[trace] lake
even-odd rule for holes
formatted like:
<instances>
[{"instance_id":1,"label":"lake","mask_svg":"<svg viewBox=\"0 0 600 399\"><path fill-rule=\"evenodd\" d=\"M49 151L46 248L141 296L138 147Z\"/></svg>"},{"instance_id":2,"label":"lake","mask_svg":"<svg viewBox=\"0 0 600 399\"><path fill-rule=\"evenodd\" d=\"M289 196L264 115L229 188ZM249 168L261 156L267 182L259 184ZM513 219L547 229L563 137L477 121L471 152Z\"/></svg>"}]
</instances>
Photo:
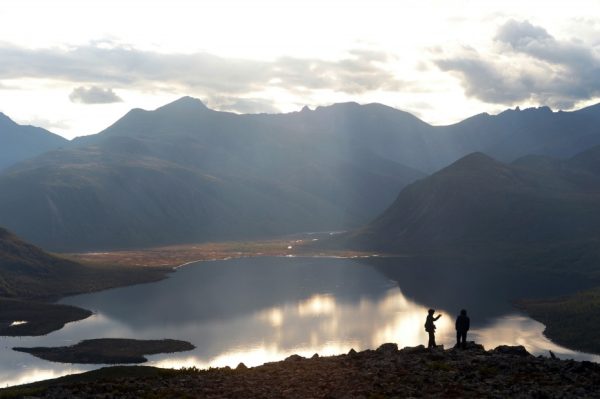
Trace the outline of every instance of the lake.
<instances>
[{"instance_id":1,"label":"lake","mask_svg":"<svg viewBox=\"0 0 600 399\"><path fill-rule=\"evenodd\" d=\"M52 363L10 349L15 346L61 346L74 344L83 339L114 337L144 339L172 338L188 341L197 346L194 351L150 356L147 365L163 367L235 367L241 362L249 366L280 360L292 354L305 356L347 353L352 348L359 350L376 347L387 342L396 342L400 347L427 344L427 335L423 327L428 307L434 307L444 315L437 323L437 342L448 348L455 343L454 320L461 308L468 308L472 326L467 339L483 344L487 350L501 344L525 346L531 353L546 355L550 349L560 357L600 361L600 357L568 350L554 344L542 335L544 326L513 308L510 301L517 298L556 295L572 290L579 282L570 283L561 278L544 278L534 275L515 278L508 273L493 273L480 268L462 269L399 259L359 259L280 257L266 257L200 262L182 267L163 281L65 298L60 302L92 310L95 315L85 320L67 324L63 329L42 337L1 338L0 387L45 379L101 367Z\"/></svg>"}]
</instances>

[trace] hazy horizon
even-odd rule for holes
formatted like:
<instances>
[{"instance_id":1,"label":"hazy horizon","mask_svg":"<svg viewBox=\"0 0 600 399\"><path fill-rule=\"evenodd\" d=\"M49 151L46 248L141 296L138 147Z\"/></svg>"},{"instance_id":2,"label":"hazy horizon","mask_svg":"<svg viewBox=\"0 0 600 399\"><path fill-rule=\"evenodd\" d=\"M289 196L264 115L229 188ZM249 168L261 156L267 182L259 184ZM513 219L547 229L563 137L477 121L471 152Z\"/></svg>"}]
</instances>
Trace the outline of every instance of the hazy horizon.
<instances>
[{"instance_id":1,"label":"hazy horizon","mask_svg":"<svg viewBox=\"0 0 600 399\"><path fill-rule=\"evenodd\" d=\"M411 112L382 103L377 102L361 103L349 100L344 102L325 104L313 107L304 106L300 109L288 111L281 111L277 110L270 112L246 112L224 111L207 106L208 109L218 112L229 112L238 115L256 115L260 114L273 115L284 115L302 112L305 107L308 107L310 111L314 111L320 108L326 108L341 104L355 103L361 106L370 105L374 104L392 108L402 112L406 112L431 125L439 127L450 126L475 116L485 114L496 116L508 110L518 110L523 111L528 109L543 108L549 108L553 112L563 111L559 109L553 109L546 105L535 106L524 108L517 106L513 108L505 108L493 113L489 113L484 111L469 115L464 118L451 123L443 124L433 124L426 121ZM202 102L206 107L206 103L199 98L184 95L170 102L158 106L154 108L143 108L134 106L123 114L118 116L113 120L106 120L104 127L97 131L80 134L75 133L74 137L61 136L69 140L90 135L94 135L100 133L111 126L130 111L136 109L141 109L145 111L153 111L177 101L186 98L191 98ZM19 123L14 118L0 110L5 116L17 123ZM575 108L567 112L577 111L586 107ZM52 133L60 135L59 132L48 129ZM585 107L592 106L596 104L586 105ZM37 125L31 125L38 127L44 127Z\"/></svg>"}]
</instances>

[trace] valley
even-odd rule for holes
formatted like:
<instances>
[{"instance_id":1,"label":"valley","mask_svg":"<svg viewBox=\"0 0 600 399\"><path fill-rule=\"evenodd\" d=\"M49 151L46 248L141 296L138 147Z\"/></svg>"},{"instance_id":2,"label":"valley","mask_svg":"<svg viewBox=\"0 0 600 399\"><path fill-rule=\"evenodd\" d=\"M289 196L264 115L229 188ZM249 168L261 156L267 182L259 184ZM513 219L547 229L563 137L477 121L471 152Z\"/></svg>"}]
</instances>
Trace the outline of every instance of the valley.
<instances>
[{"instance_id":1,"label":"valley","mask_svg":"<svg viewBox=\"0 0 600 399\"><path fill-rule=\"evenodd\" d=\"M346 258L369 257L370 253L347 250L334 250L324 251L310 246L318 237L329 236L329 233L318 233L260 241L203 243L111 252L94 252L62 254L57 257L25 243L5 230L0 232L0 256L2 260L0 278L3 283L0 299L0 336L33 336L44 335L60 329L67 323L87 318L91 315L90 311L71 306L57 305L53 303L63 297L100 291L112 288L152 282L166 278L175 269L183 265L200 261L211 261L235 258L273 256L277 257L304 256L342 257ZM23 260L23 253L27 253L27 258ZM40 272L37 268L46 268Z\"/></svg>"},{"instance_id":2,"label":"valley","mask_svg":"<svg viewBox=\"0 0 600 399\"><path fill-rule=\"evenodd\" d=\"M21 0L0 3L0 398L312 398L317 399L599 397L600 378L600 2L581 0L538 2L409 1L366 0L316 2L263 0L114 2Z\"/></svg>"},{"instance_id":3,"label":"valley","mask_svg":"<svg viewBox=\"0 0 600 399\"><path fill-rule=\"evenodd\" d=\"M275 256L280 257L294 256L355 258L371 256L375 253L346 249L322 248L314 243L339 233L326 233L315 233L301 234L264 240L252 241L204 242L192 244L183 244L134 250L124 250L101 252L68 253L64 256L82 263L93 265L107 265L141 267L176 268L186 264L201 261L221 260L234 258Z\"/></svg>"},{"instance_id":4,"label":"valley","mask_svg":"<svg viewBox=\"0 0 600 399\"><path fill-rule=\"evenodd\" d=\"M133 110L101 133L74 140L64 147L20 162L0 173L0 221L26 239L55 253L48 253L3 229L0 238L2 306L0 314L4 336L40 336L32 340L51 352L58 336L75 342L86 338L92 322L131 339L144 334L148 340L168 334L157 327L131 335L142 325L153 325L153 318L172 317L191 326L199 320L226 317L237 323L257 323L256 313L271 305L276 329L289 301L302 306L328 306L335 291L334 313L353 306L346 301L347 292L336 283L354 287L361 278L378 280L381 288L360 285L375 309L387 300L410 304L410 313L429 303L451 310L468 304L476 323L479 339L487 343L516 342L513 335L494 334L491 325L527 336L528 348L538 354L550 348L564 356L592 356L599 351L595 344L595 291L600 282L598 242L600 221L600 150L590 132L600 115L596 106L566 114L542 109L510 110L496 116L480 115L449 127L432 127L403 112L376 104L363 105L349 103L281 115L236 115L214 111L195 99L186 97L153 111ZM207 304L220 308L219 315L195 301L184 307L187 296L169 306L168 294L148 282L166 286L179 282L171 290L184 290L185 284L172 271L197 262L225 267L200 278ZM541 148L531 144L549 139L538 135L540 127L560 126L564 118L582 123L582 138L571 148L551 139L557 146ZM286 293L256 280L260 290L248 294L247 302L219 295L254 280L236 262L255 268L261 279L280 278ZM509 148L497 141L507 120L529 132L527 141ZM227 351L206 341L210 361L195 359L193 365L217 366ZM312 272L335 285L298 288L294 279L305 279ZM382 343L376 331L362 331L360 347ZM257 364L286 355L293 347L283 346L273 355L261 355ZM355 276L354 263L373 270L378 278ZM419 341L389 326L401 344L415 344ZM430 295L423 284L436 276L445 276ZM562 320L572 318L586 333L566 329ZM543 338L544 329L518 309L545 323L545 335L565 348ZM188 364L164 356L156 365ZM390 282L410 295L386 293ZM146 307L171 312L144 317ZM325 269L338 267L347 271L327 277ZM115 300L142 308L110 307ZM205 340L201 326L187 334ZM486 138L477 136L481 127L496 133ZM322 348L291 340L306 351ZM336 351L346 350L350 341L340 339ZM502 290L489 285L490 281L504 281ZM293 276L280 275L276 263ZM133 325L121 331L124 320ZM249 281L233 283L244 275ZM295 259L303 266L295 272ZM242 350L236 357L251 356ZM332 266L347 259L346 266ZM173 336L186 342L189 336ZM264 290L275 291L264 298ZM591 354L573 352L571 347Z\"/></svg>"}]
</instances>

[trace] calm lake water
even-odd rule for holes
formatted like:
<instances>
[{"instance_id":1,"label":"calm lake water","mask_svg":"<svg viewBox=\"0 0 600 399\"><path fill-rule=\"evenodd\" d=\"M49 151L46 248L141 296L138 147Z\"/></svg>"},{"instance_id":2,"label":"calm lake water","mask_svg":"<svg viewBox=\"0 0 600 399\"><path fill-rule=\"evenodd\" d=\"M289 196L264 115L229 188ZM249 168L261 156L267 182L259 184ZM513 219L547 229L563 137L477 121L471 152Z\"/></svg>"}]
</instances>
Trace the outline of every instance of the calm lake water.
<instances>
[{"instance_id":1,"label":"calm lake water","mask_svg":"<svg viewBox=\"0 0 600 399\"><path fill-rule=\"evenodd\" d=\"M532 353L547 355L550 349L560 357L599 361L600 357L571 351L551 343L542 333L544 326L514 309L509 302L513 299L563 293L572 288L562 279L542 279L538 276L520 277L517 282L508 274L489 274L476 269L458 272L453 268L423 264L417 267L400 259L275 258L269 257L195 263L179 269L167 279L156 283L133 286L66 298L62 302L92 310L96 314L85 320L69 324L61 330L42 337L1 338L0 386L14 385L102 367L44 362L28 354L11 351L13 346L61 346L74 344L83 339L114 337L145 339L171 338L189 341L197 347L194 351L150 356L147 365L163 367L184 367L236 366L241 362L249 366L280 360L292 354L307 356L347 353L351 348L358 350L377 347L382 343L395 342L401 347L426 343L427 339L423 326L428 307L434 307L444 315L438 322L437 343L450 347L455 343L454 320L461 307L468 308L473 325L468 337L490 349L500 344L523 345Z\"/></svg>"}]
</instances>

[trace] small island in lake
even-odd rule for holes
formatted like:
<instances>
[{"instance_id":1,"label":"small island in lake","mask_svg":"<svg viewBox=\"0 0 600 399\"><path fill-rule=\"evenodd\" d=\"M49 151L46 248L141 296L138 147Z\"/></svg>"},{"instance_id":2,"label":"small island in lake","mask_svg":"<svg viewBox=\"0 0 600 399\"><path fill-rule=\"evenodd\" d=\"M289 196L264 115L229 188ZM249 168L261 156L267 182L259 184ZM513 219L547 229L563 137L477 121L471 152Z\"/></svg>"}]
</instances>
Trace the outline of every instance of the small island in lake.
<instances>
[{"instance_id":1,"label":"small island in lake","mask_svg":"<svg viewBox=\"0 0 600 399\"><path fill-rule=\"evenodd\" d=\"M28 353L45 360L63 363L96 364L123 364L142 363L147 361L144 355L179 352L191 350L195 348L190 342L169 339L153 340L145 340L110 338L83 340L76 345L63 347L36 347L32 348L16 347L12 350Z\"/></svg>"},{"instance_id":2,"label":"small island in lake","mask_svg":"<svg viewBox=\"0 0 600 399\"><path fill-rule=\"evenodd\" d=\"M67 323L84 319L92 315L91 311L64 304L54 304L6 298L0 298L0 336L35 336L44 335L62 328Z\"/></svg>"}]
</instances>

